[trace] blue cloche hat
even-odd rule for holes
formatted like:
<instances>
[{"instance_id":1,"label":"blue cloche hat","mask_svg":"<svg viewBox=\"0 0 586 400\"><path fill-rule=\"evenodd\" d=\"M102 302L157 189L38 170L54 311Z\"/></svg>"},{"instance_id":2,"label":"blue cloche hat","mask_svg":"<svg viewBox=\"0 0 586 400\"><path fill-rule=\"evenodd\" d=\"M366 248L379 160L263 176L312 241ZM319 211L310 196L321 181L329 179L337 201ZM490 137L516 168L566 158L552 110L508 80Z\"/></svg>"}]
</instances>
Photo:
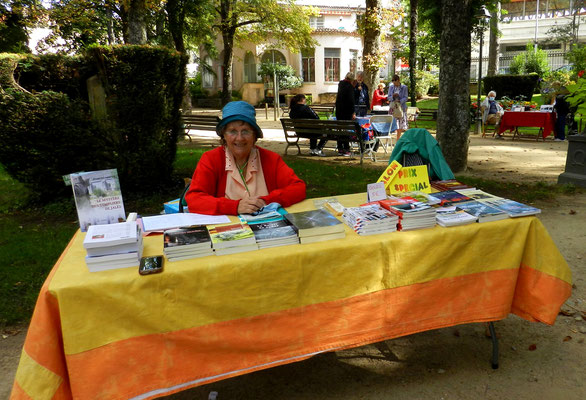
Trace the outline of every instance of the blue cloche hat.
<instances>
[{"instance_id":1,"label":"blue cloche hat","mask_svg":"<svg viewBox=\"0 0 586 400\"><path fill-rule=\"evenodd\" d=\"M233 121L242 121L248 123L255 129L257 133L256 138L262 138L263 134L261 129L256 122L255 114L256 115L254 107L245 101L234 101L225 105L222 111L222 120L217 124L216 129L217 134L221 137L221 131L224 126Z\"/></svg>"}]
</instances>

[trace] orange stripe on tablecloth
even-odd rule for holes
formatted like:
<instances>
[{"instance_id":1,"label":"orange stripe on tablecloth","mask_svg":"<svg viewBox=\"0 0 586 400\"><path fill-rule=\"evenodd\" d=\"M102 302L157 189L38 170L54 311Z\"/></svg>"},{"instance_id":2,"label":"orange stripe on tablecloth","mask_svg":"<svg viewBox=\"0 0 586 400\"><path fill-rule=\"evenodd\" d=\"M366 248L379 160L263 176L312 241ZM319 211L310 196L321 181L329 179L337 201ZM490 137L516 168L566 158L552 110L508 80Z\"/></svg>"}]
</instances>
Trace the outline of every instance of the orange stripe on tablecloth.
<instances>
[{"instance_id":1,"label":"orange stripe on tablecloth","mask_svg":"<svg viewBox=\"0 0 586 400\"><path fill-rule=\"evenodd\" d=\"M524 304L533 307L538 299L533 290L544 290L553 297L546 302L551 306L540 306L538 312L528 311L532 318L549 323L569 293L568 284L558 278L544 279L541 272L523 267L522 282L517 284L518 269L499 270L441 279L419 284L385 290L334 301L168 333L142 336L114 343L68 357L74 398L96 398L98 393L105 398L125 398L176 385L201 380L182 389L265 368L267 363L282 364L302 359L291 360L287 359L312 353L357 346L427 330L460 324L504 319L510 312L514 300L520 310ZM528 280L541 283L515 294Z\"/></svg>"},{"instance_id":2,"label":"orange stripe on tablecloth","mask_svg":"<svg viewBox=\"0 0 586 400\"><path fill-rule=\"evenodd\" d=\"M511 312L527 320L534 322L542 322L550 325L554 325L560 307L571 296L571 288L570 284L560 285L560 279L525 266L520 269ZM561 305L558 307L547 306L542 299L549 299L551 303Z\"/></svg>"},{"instance_id":3,"label":"orange stripe on tablecloth","mask_svg":"<svg viewBox=\"0 0 586 400\"><path fill-rule=\"evenodd\" d=\"M50 283L65 255L79 233L79 230L69 242L65 250L55 264L41 288L23 348L29 357L42 367L63 378L53 397L61 399L70 398L67 394L70 392L67 374L67 370L62 341L60 324L59 309L56 298L49 293L48 288ZM15 380L11 399L26 398L30 397L20 397L22 392L26 394L30 392L29 387L34 387L35 376L27 377L26 380L30 379L32 384L22 381Z\"/></svg>"}]
</instances>

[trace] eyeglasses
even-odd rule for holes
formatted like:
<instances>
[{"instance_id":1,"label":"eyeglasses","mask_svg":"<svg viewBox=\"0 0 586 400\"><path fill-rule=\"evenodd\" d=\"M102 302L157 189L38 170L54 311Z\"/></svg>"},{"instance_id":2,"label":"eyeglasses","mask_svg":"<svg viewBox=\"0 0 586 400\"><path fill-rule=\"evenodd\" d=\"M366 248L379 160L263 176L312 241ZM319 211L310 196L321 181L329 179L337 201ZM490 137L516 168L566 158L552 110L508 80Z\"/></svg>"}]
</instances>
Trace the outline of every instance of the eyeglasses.
<instances>
[{"instance_id":1,"label":"eyeglasses","mask_svg":"<svg viewBox=\"0 0 586 400\"><path fill-rule=\"evenodd\" d=\"M239 133L242 137L246 138L253 137L251 136L255 133L253 131L247 130L238 131L234 130L229 131L225 132L227 136L234 137L238 136Z\"/></svg>"}]
</instances>

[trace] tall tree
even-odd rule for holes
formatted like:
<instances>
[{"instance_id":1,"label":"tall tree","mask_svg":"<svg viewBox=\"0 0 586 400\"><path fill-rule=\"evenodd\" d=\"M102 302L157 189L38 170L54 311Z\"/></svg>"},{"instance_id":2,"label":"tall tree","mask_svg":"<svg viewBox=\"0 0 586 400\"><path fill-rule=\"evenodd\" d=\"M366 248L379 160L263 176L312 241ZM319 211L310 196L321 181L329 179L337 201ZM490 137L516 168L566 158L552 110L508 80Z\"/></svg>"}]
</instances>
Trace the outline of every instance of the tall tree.
<instances>
[{"instance_id":1,"label":"tall tree","mask_svg":"<svg viewBox=\"0 0 586 400\"><path fill-rule=\"evenodd\" d=\"M489 49L488 60L487 75L490 76L496 75L499 68L499 40L500 33L499 28L500 10L501 6L499 1L497 6L491 13L491 18L489 26Z\"/></svg>"},{"instance_id":2,"label":"tall tree","mask_svg":"<svg viewBox=\"0 0 586 400\"><path fill-rule=\"evenodd\" d=\"M27 53L31 51L28 47L29 32L36 24L38 20L44 13L44 9L41 4L40 0L0 0L0 52L23 53Z\"/></svg>"},{"instance_id":3,"label":"tall tree","mask_svg":"<svg viewBox=\"0 0 586 400\"><path fill-rule=\"evenodd\" d=\"M222 84L222 103L226 104L231 100L232 80L232 68L234 45L245 39L257 43L269 40L275 46L283 46L295 51L304 48L312 47L315 42L311 37L311 29L309 25L309 15L314 11L297 5L294 0L214 0L216 13L220 16L218 22L214 27L218 30L222 37L224 56L222 62Z\"/></svg>"},{"instance_id":4,"label":"tall tree","mask_svg":"<svg viewBox=\"0 0 586 400\"><path fill-rule=\"evenodd\" d=\"M411 105L416 107L416 75L417 47L418 25L418 0L410 0L410 20L409 43L409 60L410 82L410 86L409 91L411 95Z\"/></svg>"},{"instance_id":5,"label":"tall tree","mask_svg":"<svg viewBox=\"0 0 586 400\"><path fill-rule=\"evenodd\" d=\"M383 9L381 0L366 0L366 7L364 15L360 16L357 21L358 29L363 39L362 66L364 73L364 80L370 91L369 96L372 96L372 91L376 89L378 85L380 68L384 66L387 60L387 50L384 42L389 39L389 35L394 24L398 19L402 8L399 1L395 1L388 3Z\"/></svg>"},{"instance_id":6,"label":"tall tree","mask_svg":"<svg viewBox=\"0 0 586 400\"><path fill-rule=\"evenodd\" d=\"M441 20L440 54L439 96L437 127L437 139L448 163L453 172L465 171L467 167L468 138L470 123L470 93L468 81L470 75L472 22L474 14L473 0L441 0L440 10Z\"/></svg>"},{"instance_id":7,"label":"tall tree","mask_svg":"<svg viewBox=\"0 0 586 400\"><path fill-rule=\"evenodd\" d=\"M145 44L147 41L146 16L146 0L127 0L123 2L124 7L127 8L128 16L128 37L127 44Z\"/></svg>"}]
</instances>

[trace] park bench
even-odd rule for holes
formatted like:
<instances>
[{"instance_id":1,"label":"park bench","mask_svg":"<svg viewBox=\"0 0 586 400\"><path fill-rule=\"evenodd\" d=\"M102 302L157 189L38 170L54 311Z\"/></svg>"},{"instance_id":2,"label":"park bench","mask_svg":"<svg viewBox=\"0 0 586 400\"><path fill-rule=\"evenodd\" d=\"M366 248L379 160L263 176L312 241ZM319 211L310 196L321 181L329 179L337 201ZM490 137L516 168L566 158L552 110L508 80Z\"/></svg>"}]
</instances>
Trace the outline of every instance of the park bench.
<instances>
[{"instance_id":1,"label":"park bench","mask_svg":"<svg viewBox=\"0 0 586 400\"><path fill-rule=\"evenodd\" d=\"M315 104L309 106L317 113L325 113L328 119L335 113L335 104Z\"/></svg>"},{"instance_id":2,"label":"park bench","mask_svg":"<svg viewBox=\"0 0 586 400\"><path fill-rule=\"evenodd\" d=\"M210 114L195 114L185 113L181 115L184 128L184 135L188 137L191 142L191 138L188 132L190 130L205 130L214 131L216 130L216 126L221 119L216 115Z\"/></svg>"},{"instance_id":3,"label":"park bench","mask_svg":"<svg viewBox=\"0 0 586 400\"><path fill-rule=\"evenodd\" d=\"M315 119L297 119L281 118L281 121L287 143L284 154L286 155L289 146L294 145L299 149L297 154L301 154L299 143L299 138L312 139L326 139L329 141L346 140L352 143L357 143L360 154L360 162L362 166L365 151L375 161L373 149L377 139L364 142L363 138L362 129L356 121L317 120Z\"/></svg>"},{"instance_id":4,"label":"park bench","mask_svg":"<svg viewBox=\"0 0 586 400\"><path fill-rule=\"evenodd\" d=\"M423 109L415 107L408 107L407 112L408 121L413 123L416 128L417 126L417 121L437 121L437 109Z\"/></svg>"}]
</instances>

